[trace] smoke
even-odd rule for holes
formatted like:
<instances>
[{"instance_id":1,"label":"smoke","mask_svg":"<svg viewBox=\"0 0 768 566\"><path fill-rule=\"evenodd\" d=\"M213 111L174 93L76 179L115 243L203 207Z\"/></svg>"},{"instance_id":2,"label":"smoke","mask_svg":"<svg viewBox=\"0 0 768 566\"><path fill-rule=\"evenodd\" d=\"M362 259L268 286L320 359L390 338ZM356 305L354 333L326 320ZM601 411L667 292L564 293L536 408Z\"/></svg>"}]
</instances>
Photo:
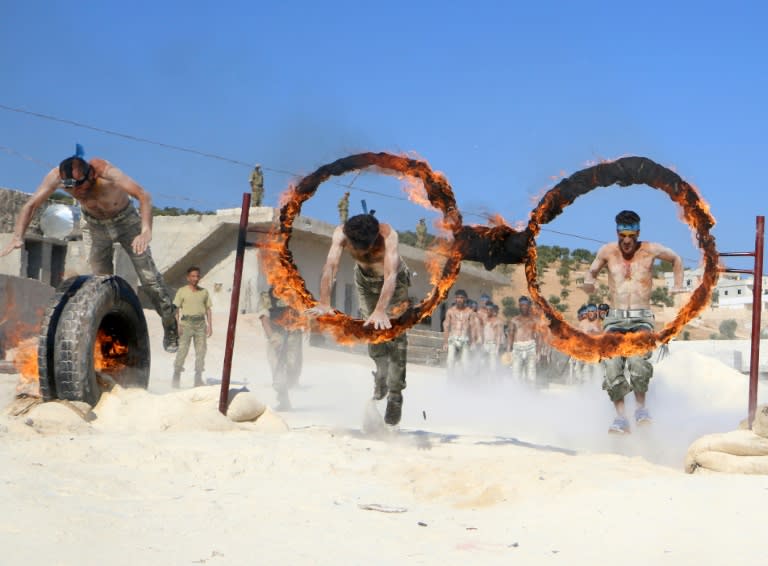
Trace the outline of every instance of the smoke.
<instances>
[{"instance_id":1,"label":"smoke","mask_svg":"<svg viewBox=\"0 0 768 566\"><path fill-rule=\"evenodd\" d=\"M416 447L423 448L443 442L496 443L500 445L522 445L535 449L582 453L610 453L642 458L657 464L681 470L688 445L705 434L735 430L747 411L747 377L712 358L689 352L674 352L657 364L647 399L654 423L642 427L632 426L632 434L624 436L609 435L607 429L616 414L598 379L586 384L569 386L554 382L547 388L538 388L513 381L509 376L490 384L486 376L469 376L461 384L448 382L445 369L409 365L400 432L390 436L393 441L414 443ZM370 360L360 356L359 362L318 364L305 368L301 387L291 395L297 412L289 416L292 426L321 425L358 436L366 416L370 417L373 382ZM634 397L630 394L626 399L630 420L634 410ZM383 415L385 400L377 403L379 413Z\"/></svg>"}]
</instances>

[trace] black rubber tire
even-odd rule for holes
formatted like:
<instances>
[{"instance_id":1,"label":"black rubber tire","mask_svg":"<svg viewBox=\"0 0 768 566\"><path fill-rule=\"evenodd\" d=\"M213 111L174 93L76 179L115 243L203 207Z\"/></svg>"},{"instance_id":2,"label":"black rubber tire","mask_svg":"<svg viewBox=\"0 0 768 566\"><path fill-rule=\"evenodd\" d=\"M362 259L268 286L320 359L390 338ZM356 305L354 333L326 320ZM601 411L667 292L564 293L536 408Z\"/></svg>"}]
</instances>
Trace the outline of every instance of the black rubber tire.
<instances>
[{"instance_id":1,"label":"black rubber tire","mask_svg":"<svg viewBox=\"0 0 768 566\"><path fill-rule=\"evenodd\" d=\"M77 276L69 278L61 283L50 300L43 316L38 341L38 370L40 394L45 402L57 398L53 367L54 369L54 354L55 334L61 314L68 301L81 287L89 278L88 276Z\"/></svg>"},{"instance_id":2,"label":"black rubber tire","mask_svg":"<svg viewBox=\"0 0 768 566\"><path fill-rule=\"evenodd\" d=\"M54 365L54 379L58 398L74 401L83 401L95 406L101 395L101 389L97 382L94 366L94 347L98 330L103 328L129 348L123 371L110 374L113 379L123 387L148 387L150 371L150 347L146 321L138 298L128 283L118 276L93 276L86 281L73 297L68 301L61 314L55 334Z\"/></svg>"}]
</instances>

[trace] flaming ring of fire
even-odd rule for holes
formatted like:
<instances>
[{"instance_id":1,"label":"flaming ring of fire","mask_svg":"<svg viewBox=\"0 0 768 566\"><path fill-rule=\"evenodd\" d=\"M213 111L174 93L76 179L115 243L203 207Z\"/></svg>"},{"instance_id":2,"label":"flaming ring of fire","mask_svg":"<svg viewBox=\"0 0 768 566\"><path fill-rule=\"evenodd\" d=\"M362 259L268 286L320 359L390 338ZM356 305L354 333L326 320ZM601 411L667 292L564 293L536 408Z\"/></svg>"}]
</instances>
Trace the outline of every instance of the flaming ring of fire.
<instances>
[{"instance_id":1,"label":"flaming ring of fire","mask_svg":"<svg viewBox=\"0 0 768 566\"><path fill-rule=\"evenodd\" d=\"M386 174L401 174L422 181L430 204L442 212L445 225L453 232L454 240L448 258L443 266L439 282L421 302L406 309L391 319L392 328L377 331L369 326L363 326L364 321L339 312L319 316L315 320L320 329L330 332L339 342L348 341L352 338L369 343L379 343L391 340L432 313L438 304L445 299L460 270L462 256L456 250L456 236L462 228L462 221L451 186L443 175L433 171L426 162L382 152L376 153L368 152L345 157L323 166L300 180L298 184L283 195L284 201L280 210L279 233L272 233L272 242L267 249L275 254L268 254L269 261L276 261L280 264L274 269L266 268L267 277L276 294L288 302L290 306L300 312L319 303L309 291L293 260L292 254L288 247L294 222L300 211L303 203L314 195L320 184L332 176L338 176L353 171L374 167Z\"/></svg>"},{"instance_id":2,"label":"flaming ring of fire","mask_svg":"<svg viewBox=\"0 0 768 566\"><path fill-rule=\"evenodd\" d=\"M675 337L687 323L700 313L708 304L719 275L717 251L714 238L709 232L716 222L696 189L670 170L644 157L627 157L584 169L563 180L546 193L532 213L528 225L530 235L525 266L529 292L549 320L554 346L580 360L589 361L618 356L630 356L645 353ZM693 292L687 304L679 310L675 318L657 333L653 332L604 333L599 335L587 335L571 327L563 318L541 295L537 279L535 237L539 233L541 225L550 222L578 197L598 187L606 187L615 184L623 186L644 184L662 191L681 207L685 221L695 233L699 248L702 250L705 267L701 283Z\"/></svg>"}]
</instances>

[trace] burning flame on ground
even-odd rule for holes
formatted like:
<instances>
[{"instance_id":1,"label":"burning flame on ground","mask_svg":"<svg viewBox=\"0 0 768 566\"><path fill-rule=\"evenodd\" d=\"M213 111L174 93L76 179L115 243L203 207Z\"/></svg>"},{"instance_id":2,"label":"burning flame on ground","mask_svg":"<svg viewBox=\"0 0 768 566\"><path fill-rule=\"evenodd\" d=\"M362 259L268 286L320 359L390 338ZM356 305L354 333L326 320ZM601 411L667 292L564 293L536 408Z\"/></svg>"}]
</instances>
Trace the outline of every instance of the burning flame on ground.
<instances>
[{"instance_id":1,"label":"burning flame on ground","mask_svg":"<svg viewBox=\"0 0 768 566\"><path fill-rule=\"evenodd\" d=\"M127 366L126 357L129 351L128 347L124 344L116 337L106 332L103 328L99 328L94 344L94 369L97 371L113 372L122 370Z\"/></svg>"}]
</instances>

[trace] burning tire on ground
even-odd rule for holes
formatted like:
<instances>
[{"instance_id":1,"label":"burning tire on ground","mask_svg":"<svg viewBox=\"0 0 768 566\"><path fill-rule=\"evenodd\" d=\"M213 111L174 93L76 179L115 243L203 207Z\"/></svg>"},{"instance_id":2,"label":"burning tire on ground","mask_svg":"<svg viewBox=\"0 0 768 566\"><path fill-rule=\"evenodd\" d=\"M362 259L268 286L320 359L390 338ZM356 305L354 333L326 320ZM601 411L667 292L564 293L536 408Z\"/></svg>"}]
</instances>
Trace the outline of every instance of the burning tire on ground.
<instances>
[{"instance_id":1,"label":"burning tire on ground","mask_svg":"<svg viewBox=\"0 0 768 566\"><path fill-rule=\"evenodd\" d=\"M55 342L55 334L61 314L68 301L80 288L88 278L87 276L76 276L63 281L57 288L55 293L49 302L41 323L41 330L38 341L38 366L39 386L41 397L47 401L57 398L55 381L53 375L54 362L53 357Z\"/></svg>"},{"instance_id":2,"label":"burning tire on ground","mask_svg":"<svg viewBox=\"0 0 768 566\"><path fill-rule=\"evenodd\" d=\"M73 401L84 401L95 406L101 395L101 389L97 380L98 374L107 374L116 382L125 387L147 387L150 367L150 350L146 321L138 298L128 283L116 275L72 278L60 286L45 315L38 351L41 392L45 399L58 398Z\"/></svg>"}]
</instances>

